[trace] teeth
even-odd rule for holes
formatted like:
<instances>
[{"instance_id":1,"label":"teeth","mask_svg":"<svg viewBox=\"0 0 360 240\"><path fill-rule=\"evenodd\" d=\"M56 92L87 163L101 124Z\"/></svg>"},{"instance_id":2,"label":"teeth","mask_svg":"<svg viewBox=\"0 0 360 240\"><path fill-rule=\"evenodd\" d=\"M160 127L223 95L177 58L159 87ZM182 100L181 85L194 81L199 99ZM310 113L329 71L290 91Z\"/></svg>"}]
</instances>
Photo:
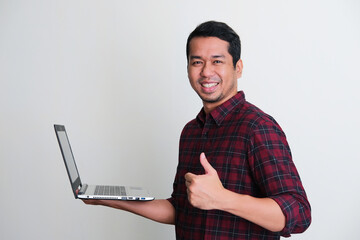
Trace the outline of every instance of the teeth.
<instances>
[{"instance_id":1,"label":"teeth","mask_svg":"<svg viewBox=\"0 0 360 240\"><path fill-rule=\"evenodd\" d=\"M217 85L219 83L205 83L201 85L204 87L209 88Z\"/></svg>"}]
</instances>

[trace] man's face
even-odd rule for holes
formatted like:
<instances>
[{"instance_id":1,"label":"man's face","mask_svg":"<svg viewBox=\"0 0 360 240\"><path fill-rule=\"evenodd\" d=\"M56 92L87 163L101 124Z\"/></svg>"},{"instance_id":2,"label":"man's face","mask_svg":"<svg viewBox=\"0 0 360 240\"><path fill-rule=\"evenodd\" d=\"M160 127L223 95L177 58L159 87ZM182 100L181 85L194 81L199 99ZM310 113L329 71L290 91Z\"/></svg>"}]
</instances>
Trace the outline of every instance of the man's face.
<instances>
[{"instance_id":1,"label":"man's face","mask_svg":"<svg viewBox=\"0 0 360 240\"><path fill-rule=\"evenodd\" d=\"M232 56L228 53L228 42L227 42L216 37L195 37L190 41L188 71L188 77L192 87L203 101L205 111L208 113L232 97L237 94L237 79L241 77L242 69L242 61L239 60L234 69Z\"/></svg>"}]
</instances>

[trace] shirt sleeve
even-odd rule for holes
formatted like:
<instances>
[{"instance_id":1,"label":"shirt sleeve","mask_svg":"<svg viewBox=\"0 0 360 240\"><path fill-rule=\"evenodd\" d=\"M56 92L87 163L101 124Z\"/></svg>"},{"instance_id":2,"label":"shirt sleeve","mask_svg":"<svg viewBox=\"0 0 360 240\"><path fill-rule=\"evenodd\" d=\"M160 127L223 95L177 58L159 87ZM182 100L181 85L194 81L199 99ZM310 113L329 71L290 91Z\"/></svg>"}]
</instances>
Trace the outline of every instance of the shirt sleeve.
<instances>
[{"instance_id":1,"label":"shirt sleeve","mask_svg":"<svg viewBox=\"0 0 360 240\"><path fill-rule=\"evenodd\" d=\"M276 201L279 205L286 218L286 223L284 228L280 233L283 237L288 237L293 233L300 233L305 231L309 226L311 222L311 208L309 203L299 175L293 162L290 150L285 135L278 124L274 121L264 121L257 125L252 133L248 150L249 163L254 177L257 184L260 189L261 195L271 198Z\"/></svg>"}]
</instances>

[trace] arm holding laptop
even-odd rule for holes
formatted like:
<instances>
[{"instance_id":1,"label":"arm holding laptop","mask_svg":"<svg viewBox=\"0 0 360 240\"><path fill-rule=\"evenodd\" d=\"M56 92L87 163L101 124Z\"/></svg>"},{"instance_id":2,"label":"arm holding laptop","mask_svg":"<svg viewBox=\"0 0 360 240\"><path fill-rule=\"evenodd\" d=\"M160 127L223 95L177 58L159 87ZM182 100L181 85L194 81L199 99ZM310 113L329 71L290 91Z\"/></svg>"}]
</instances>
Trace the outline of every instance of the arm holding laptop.
<instances>
[{"instance_id":1,"label":"arm holding laptop","mask_svg":"<svg viewBox=\"0 0 360 240\"><path fill-rule=\"evenodd\" d=\"M175 210L172 204L168 200L162 199L150 201L129 201L107 200L82 200L85 204L96 205L101 205L118 209L127 211L161 223L168 224L175 224Z\"/></svg>"}]
</instances>

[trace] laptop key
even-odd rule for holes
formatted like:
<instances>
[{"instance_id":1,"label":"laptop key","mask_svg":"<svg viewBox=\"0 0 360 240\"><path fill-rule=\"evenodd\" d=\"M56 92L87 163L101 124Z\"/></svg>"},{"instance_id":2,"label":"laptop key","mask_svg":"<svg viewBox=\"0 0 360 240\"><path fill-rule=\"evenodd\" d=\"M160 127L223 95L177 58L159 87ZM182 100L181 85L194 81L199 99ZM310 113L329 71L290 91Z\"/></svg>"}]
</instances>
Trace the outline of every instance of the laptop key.
<instances>
[{"instance_id":1,"label":"laptop key","mask_svg":"<svg viewBox=\"0 0 360 240\"><path fill-rule=\"evenodd\" d=\"M126 195L126 191L124 186L109 186L97 185L95 189L95 195L105 195L109 196L120 195Z\"/></svg>"}]
</instances>

